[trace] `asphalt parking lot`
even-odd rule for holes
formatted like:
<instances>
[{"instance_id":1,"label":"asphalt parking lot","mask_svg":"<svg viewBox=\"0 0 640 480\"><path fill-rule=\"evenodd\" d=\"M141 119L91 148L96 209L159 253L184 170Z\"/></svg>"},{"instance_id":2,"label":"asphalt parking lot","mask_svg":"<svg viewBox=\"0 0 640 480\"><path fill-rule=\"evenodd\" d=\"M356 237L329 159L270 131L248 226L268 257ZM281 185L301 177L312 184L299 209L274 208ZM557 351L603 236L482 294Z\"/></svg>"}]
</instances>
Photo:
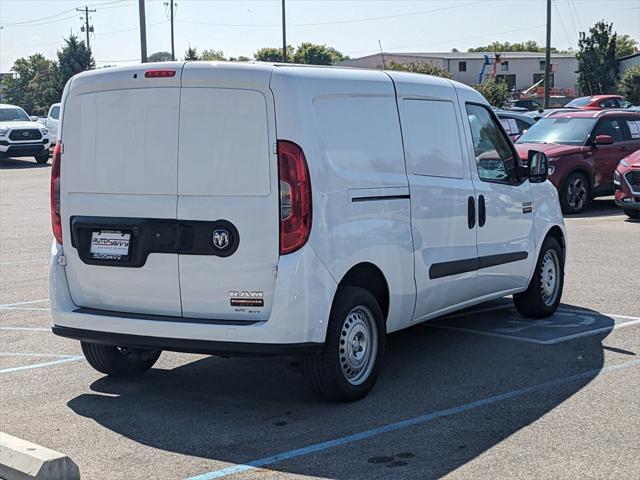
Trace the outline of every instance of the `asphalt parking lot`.
<instances>
[{"instance_id":1,"label":"asphalt parking lot","mask_svg":"<svg viewBox=\"0 0 640 480\"><path fill-rule=\"evenodd\" d=\"M295 359L227 359L165 352L153 370L136 380L108 379L90 368L82 359L79 344L51 335L46 272L51 238L49 222L49 166L40 166L30 159L8 159L0 163L0 430L67 454L79 465L83 479L331 478L335 479L426 478L640 478L638 443L640 436L640 223L627 220L610 199L596 200L585 214L566 219L570 239L562 309L550 319L535 321L521 319L507 298L391 335L382 375L371 395L357 403L341 405L322 403L306 387Z\"/></svg>"}]
</instances>

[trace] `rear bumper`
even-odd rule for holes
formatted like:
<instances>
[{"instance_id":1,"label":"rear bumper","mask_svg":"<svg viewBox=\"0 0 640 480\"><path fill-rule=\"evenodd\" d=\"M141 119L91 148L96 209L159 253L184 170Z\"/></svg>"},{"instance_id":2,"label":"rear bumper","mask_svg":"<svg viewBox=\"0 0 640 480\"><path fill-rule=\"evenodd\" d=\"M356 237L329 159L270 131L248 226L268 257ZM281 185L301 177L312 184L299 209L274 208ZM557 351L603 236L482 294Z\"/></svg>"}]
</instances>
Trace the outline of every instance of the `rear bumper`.
<instances>
[{"instance_id":1,"label":"rear bumper","mask_svg":"<svg viewBox=\"0 0 640 480\"><path fill-rule=\"evenodd\" d=\"M219 355L224 356L266 356L275 355L298 356L309 356L319 353L323 347L323 343L273 344L249 343L214 341L160 337L155 337L78 329L53 325L52 329L53 333L59 336L86 342L132 348L153 349L190 353Z\"/></svg>"},{"instance_id":2,"label":"rear bumper","mask_svg":"<svg viewBox=\"0 0 640 480\"><path fill-rule=\"evenodd\" d=\"M223 320L161 316L150 314L139 314L81 308L72 299L67 281L65 267L60 264L64 248L54 241L52 247L52 258L50 272L50 293L54 334L89 342L123 346L228 355L308 355L319 351L324 344L328 319L337 284L311 248L307 246L295 253L280 258L274 301L270 317L267 321L239 320Z\"/></svg>"}]
</instances>

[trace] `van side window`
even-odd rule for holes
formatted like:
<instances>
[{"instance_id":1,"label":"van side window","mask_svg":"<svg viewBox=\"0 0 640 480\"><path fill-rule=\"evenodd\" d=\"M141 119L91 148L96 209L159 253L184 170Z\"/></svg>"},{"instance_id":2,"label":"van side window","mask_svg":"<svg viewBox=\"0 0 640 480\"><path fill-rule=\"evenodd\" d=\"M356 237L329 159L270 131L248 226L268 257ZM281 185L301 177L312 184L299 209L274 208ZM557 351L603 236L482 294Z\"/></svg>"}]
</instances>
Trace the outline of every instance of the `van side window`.
<instances>
[{"instance_id":1,"label":"van side window","mask_svg":"<svg viewBox=\"0 0 640 480\"><path fill-rule=\"evenodd\" d=\"M441 101L406 99L403 102L402 123L408 171L413 174L430 176L460 178L464 177L462 148L460 140L460 133L453 103L448 101Z\"/></svg>"},{"instance_id":2,"label":"van side window","mask_svg":"<svg viewBox=\"0 0 640 480\"><path fill-rule=\"evenodd\" d=\"M486 181L508 182L516 178L516 171L517 163L513 151L510 147L509 143L486 107L475 104L467 104L466 108L471 132L478 171L480 179Z\"/></svg>"},{"instance_id":3,"label":"van side window","mask_svg":"<svg viewBox=\"0 0 640 480\"><path fill-rule=\"evenodd\" d=\"M55 106L51 108L50 114L49 116L54 119L58 120L59 118L60 108L59 106Z\"/></svg>"}]
</instances>

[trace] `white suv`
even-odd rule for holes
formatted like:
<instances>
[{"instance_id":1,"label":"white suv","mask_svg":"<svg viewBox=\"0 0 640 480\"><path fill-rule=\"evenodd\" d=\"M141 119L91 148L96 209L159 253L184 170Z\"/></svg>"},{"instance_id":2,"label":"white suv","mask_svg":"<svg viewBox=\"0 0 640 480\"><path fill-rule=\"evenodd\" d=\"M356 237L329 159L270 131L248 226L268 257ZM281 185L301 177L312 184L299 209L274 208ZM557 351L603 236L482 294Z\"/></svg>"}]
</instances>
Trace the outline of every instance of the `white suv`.
<instances>
[{"instance_id":1,"label":"white suv","mask_svg":"<svg viewBox=\"0 0 640 480\"><path fill-rule=\"evenodd\" d=\"M51 144L47 128L43 125L37 122L37 117L29 117L23 109L17 106L5 104L0 104L0 158L29 156L33 156L38 163L46 163L49 158L49 148Z\"/></svg>"},{"instance_id":2,"label":"white suv","mask_svg":"<svg viewBox=\"0 0 640 480\"><path fill-rule=\"evenodd\" d=\"M116 376L132 376L150 369L163 350L220 354L304 355L304 373L310 385L326 399L344 401L359 399L371 389L381 368L387 334L481 302L513 294L516 307L526 317L543 317L554 313L562 293L566 240L556 189L547 180L546 156L530 151L528 167L523 166L496 115L482 96L460 83L418 74L290 65L178 62L88 71L73 78L65 88L59 138L52 170L52 216L54 236L50 283L54 334L80 340L87 360L97 371Z\"/></svg>"}]
</instances>

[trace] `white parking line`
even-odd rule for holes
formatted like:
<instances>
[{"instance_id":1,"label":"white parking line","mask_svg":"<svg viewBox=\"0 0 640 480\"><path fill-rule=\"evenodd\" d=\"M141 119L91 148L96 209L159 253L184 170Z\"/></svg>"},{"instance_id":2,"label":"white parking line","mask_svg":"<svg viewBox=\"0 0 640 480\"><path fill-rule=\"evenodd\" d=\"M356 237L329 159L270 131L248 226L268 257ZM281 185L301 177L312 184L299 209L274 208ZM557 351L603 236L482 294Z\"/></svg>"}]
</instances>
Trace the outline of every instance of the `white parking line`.
<instances>
[{"instance_id":1,"label":"white parking line","mask_svg":"<svg viewBox=\"0 0 640 480\"><path fill-rule=\"evenodd\" d=\"M275 464L288 460L374 437L382 434L399 430L408 427L423 424L433 420L461 413L499 402L514 399L552 387L560 386L580 380L605 374L640 365L640 360L633 360L625 363L588 371L575 375L538 384L479 400L455 407L421 415L343 437L314 444L308 446L279 453L272 456L254 460L245 464L239 464L191 477L187 480L208 480L220 478Z\"/></svg>"},{"instance_id":2,"label":"white parking line","mask_svg":"<svg viewBox=\"0 0 640 480\"><path fill-rule=\"evenodd\" d=\"M0 308L5 308L24 305L25 305L48 302L50 298L46 298L46 299L33 300L29 301L18 302L14 303L0 304Z\"/></svg>"},{"instance_id":3,"label":"white parking line","mask_svg":"<svg viewBox=\"0 0 640 480\"><path fill-rule=\"evenodd\" d=\"M61 358L57 360L37 364L1 369L0 370L0 374L6 373L10 373L20 371L36 369L51 366L69 362L76 361L80 360L84 358L83 356L66 356L68 357Z\"/></svg>"},{"instance_id":4,"label":"white parking line","mask_svg":"<svg viewBox=\"0 0 640 480\"><path fill-rule=\"evenodd\" d=\"M0 326L0 330L17 331L38 331L51 332L51 328L37 327L20 327L4 326Z\"/></svg>"},{"instance_id":5,"label":"white parking line","mask_svg":"<svg viewBox=\"0 0 640 480\"><path fill-rule=\"evenodd\" d=\"M7 310L14 311L18 310L29 311L43 311L47 312L52 310L49 308L26 307L8 307L0 306L0 310Z\"/></svg>"},{"instance_id":6,"label":"white parking line","mask_svg":"<svg viewBox=\"0 0 640 480\"><path fill-rule=\"evenodd\" d=\"M0 262L0 266L7 265L12 265L28 263L35 263L40 262L44 263L49 261L48 257L47 259L42 259L22 260L18 261Z\"/></svg>"}]
</instances>

